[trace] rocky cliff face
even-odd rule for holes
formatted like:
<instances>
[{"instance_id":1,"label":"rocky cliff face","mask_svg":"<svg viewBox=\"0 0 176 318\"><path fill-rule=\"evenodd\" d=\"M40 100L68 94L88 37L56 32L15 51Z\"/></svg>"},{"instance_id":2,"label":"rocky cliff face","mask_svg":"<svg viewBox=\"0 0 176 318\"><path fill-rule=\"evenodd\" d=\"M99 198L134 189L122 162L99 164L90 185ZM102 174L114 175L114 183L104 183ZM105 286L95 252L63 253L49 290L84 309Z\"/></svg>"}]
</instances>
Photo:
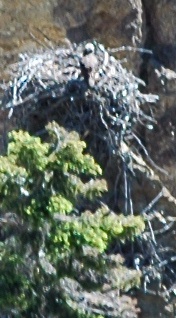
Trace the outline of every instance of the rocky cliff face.
<instances>
[{"instance_id":1,"label":"rocky cliff face","mask_svg":"<svg viewBox=\"0 0 176 318\"><path fill-rule=\"evenodd\" d=\"M176 18L176 0L96 0L37 0L0 0L0 51L1 63L0 68L1 80L5 80L9 77L4 71L8 64L18 60L18 54L22 52L55 47L59 45L67 45L71 42L78 42L94 38L106 46L114 47L130 46L134 49L120 50L116 53L116 57L124 61L124 66L131 70L139 77L146 81L146 91L158 94L160 98L158 104L152 109L158 125L154 125L152 130L142 129L143 140L153 160L168 172L167 175L157 172L164 183L169 189L172 195L176 197L176 166L175 162L176 154L176 143L175 139L176 129L176 106L175 102L176 90L176 30L175 26ZM142 317L156 317L155 302L150 299L150 313L145 303ZM172 317L172 314L166 313L158 300L158 312L162 312L160 317ZM152 54L138 52L138 47L153 50ZM157 194L155 186L154 192L149 194L150 199ZM146 185L146 198L148 189ZM5 119L1 116L2 121Z\"/></svg>"}]
</instances>

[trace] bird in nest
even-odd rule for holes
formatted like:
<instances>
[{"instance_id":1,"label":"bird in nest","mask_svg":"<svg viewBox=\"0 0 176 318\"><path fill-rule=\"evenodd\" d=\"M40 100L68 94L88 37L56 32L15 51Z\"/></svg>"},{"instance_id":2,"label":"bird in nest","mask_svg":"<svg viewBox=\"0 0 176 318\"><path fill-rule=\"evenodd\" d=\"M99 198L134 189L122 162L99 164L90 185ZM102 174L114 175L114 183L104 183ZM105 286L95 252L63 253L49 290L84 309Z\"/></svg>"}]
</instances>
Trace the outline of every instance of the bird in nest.
<instances>
[{"instance_id":1,"label":"bird in nest","mask_svg":"<svg viewBox=\"0 0 176 318\"><path fill-rule=\"evenodd\" d=\"M80 63L81 73L85 81L89 87L94 87L95 83L95 77L98 65L98 60L95 53L95 48L93 44L91 43L87 43L84 48L83 55L80 61Z\"/></svg>"}]
</instances>

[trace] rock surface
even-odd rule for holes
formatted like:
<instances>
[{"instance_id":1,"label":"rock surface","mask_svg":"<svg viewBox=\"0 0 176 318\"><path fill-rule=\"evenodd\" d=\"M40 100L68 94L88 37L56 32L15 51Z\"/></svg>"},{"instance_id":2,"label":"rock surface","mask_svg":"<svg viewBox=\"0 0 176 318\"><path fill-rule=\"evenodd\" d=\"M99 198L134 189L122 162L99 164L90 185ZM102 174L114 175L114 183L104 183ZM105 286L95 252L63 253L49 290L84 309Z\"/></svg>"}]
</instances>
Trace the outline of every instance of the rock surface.
<instances>
[{"instance_id":1,"label":"rock surface","mask_svg":"<svg viewBox=\"0 0 176 318\"><path fill-rule=\"evenodd\" d=\"M159 95L160 99L157 106L153 106L153 111L158 123L150 130L143 130L143 140L152 158L159 165L167 171L168 175L157 172L161 180L170 189L170 195L176 196L176 165L175 161L176 155L176 143L175 139L176 129L176 106L175 102L176 90L176 30L175 26L176 18L176 0L112 0L108 1L102 0L37 0L0 0L0 53L1 63L0 67L1 79L6 80L9 75L3 72L8 64L17 62L19 52L32 51L60 45L69 45L70 41L78 42L94 38L106 46L111 47L132 46L136 49L143 47L153 51L153 55L142 54L133 50L120 51L115 54L120 59L128 58L123 65L130 69L138 76L143 78L147 84L146 91ZM160 313L160 317L173 317L173 313L164 313L161 300L149 300L145 299L150 303L150 313L143 299L141 303L143 307L141 318L156 318L156 306ZM157 195L157 191L162 189L161 181L155 180L152 193L151 182L150 177L148 183L143 184L144 194L146 204ZM139 186L135 185L136 202L141 190L141 180ZM1 115L1 132L3 132L6 114ZM175 205L174 200L169 206L174 216ZM167 205L167 200L161 203L162 208ZM137 169L138 173L140 181L140 169Z\"/></svg>"},{"instance_id":2,"label":"rock surface","mask_svg":"<svg viewBox=\"0 0 176 318\"><path fill-rule=\"evenodd\" d=\"M149 91L157 93L160 98L157 108L155 108L154 112L157 119L157 124L152 131L146 131L145 141L152 157L156 162L168 171L168 177L161 175L160 176L163 181L168 187L174 196L176 195L175 182L176 182L175 163L176 148L175 135L176 122L175 119L176 107L175 103L176 87L176 33L174 25L176 20L176 4L174 0L169 1L165 0L158 1L156 0L143 0L147 24L147 30L146 43L154 52L152 58L148 59L146 66L146 77ZM153 138L153 133L156 138Z\"/></svg>"},{"instance_id":3,"label":"rock surface","mask_svg":"<svg viewBox=\"0 0 176 318\"><path fill-rule=\"evenodd\" d=\"M176 69L176 46L175 42L176 38L176 30L174 26L176 19L176 4L175 0L143 0L145 13L146 15L148 26L148 30L150 33L149 38L150 36L150 41L149 45L151 46L159 61L166 67L172 69Z\"/></svg>"}]
</instances>

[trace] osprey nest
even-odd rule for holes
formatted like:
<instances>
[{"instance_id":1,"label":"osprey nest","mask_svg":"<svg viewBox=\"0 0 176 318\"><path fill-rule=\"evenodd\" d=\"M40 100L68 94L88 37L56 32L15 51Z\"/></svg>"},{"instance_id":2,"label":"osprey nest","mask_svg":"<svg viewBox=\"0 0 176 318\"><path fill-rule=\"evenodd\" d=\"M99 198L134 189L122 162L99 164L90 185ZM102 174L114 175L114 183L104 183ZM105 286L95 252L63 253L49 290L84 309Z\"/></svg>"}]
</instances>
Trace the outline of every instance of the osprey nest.
<instances>
[{"instance_id":1,"label":"osprey nest","mask_svg":"<svg viewBox=\"0 0 176 318\"><path fill-rule=\"evenodd\" d=\"M96 42L92 43L82 43L78 45L73 45L69 48L59 48L35 54L20 54L20 60L17 64L10 66L10 70L12 80L5 88L5 92L1 102L1 108L9 110L8 115L9 119L16 119L17 127L28 129L31 116L36 115L40 123L44 118L45 124L49 120L55 120L61 125L70 130L75 130L83 136L88 142L89 147L91 151L96 149L101 154L105 152L111 155L118 154L123 155L123 142L127 143L134 138L139 141L135 133L136 124L150 125L154 120L151 115L150 108L148 107L147 115L141 108L142 104L155 103L159 96L148 94L142 94L139 90L139 86L146 84L124 68L119 60L115 59L104 46ZM42 130L43 126L37 125Z\"/></svg>"}]
</instances>

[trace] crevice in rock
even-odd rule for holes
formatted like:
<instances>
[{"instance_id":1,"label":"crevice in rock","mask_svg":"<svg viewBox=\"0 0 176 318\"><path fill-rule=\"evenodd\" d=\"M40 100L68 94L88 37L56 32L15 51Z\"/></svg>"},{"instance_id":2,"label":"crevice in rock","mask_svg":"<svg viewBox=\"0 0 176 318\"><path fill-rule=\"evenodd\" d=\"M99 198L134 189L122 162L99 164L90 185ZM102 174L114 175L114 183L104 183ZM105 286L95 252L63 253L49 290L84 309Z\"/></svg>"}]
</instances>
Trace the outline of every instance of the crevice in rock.
<instances>
[{"instance_id":1,"label":"crevice in rock","mask_svg":"<svg viewBox=\"0 0 176 318\"><path fill-rule=\"evenodd\" d=\"M146 38L144 44L144 48L149 50L153 51L155 42L154 39L154 31L151 20L151 13L150 15L151 10L146 3L145 0L141 0L143 8L143 12L145 24L146 30ZM147 86L148 82L148 70L147 72L148 66L147 68L150 59L151 57L151 55L147 53L144 53L142 56L142 61L140 69L140 78L144 80Z\"/></svg>"},{"instance_id":2,"label":"crevice in rock","mask_svg":"<svg viewBox=\"0 0 176 318\"><path fill-rule=\"evenodd\" d=\"M67 30L67 37L73 44L73 42L78 44L79 43L85 41L91 40L88 33L87 28L86 22L85 24L77 27L71 28Z\"/></svg>"}]
</instances>

